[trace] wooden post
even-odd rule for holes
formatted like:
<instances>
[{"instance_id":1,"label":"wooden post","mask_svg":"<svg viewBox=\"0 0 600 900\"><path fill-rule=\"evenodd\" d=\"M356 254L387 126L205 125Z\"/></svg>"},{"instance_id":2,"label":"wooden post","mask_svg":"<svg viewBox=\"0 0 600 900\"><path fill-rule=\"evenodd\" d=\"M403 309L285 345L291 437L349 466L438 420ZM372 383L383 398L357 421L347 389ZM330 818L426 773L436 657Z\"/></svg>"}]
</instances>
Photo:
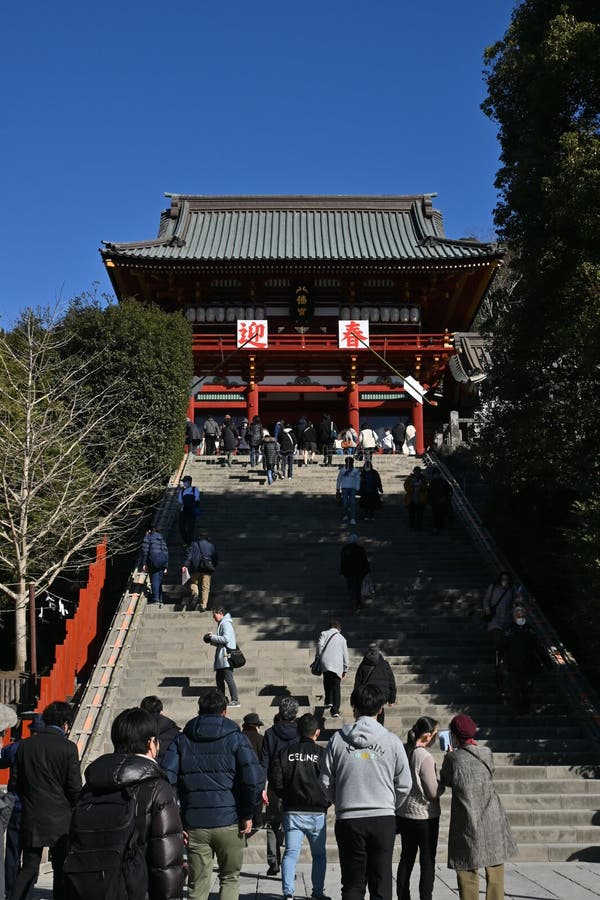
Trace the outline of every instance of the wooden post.
<instances>
[{"instance_id":1,"label":"wooden post","mask_svg":"<svg viewBox=\"0 0 600 900\"><path fill-rule=\"evenodd\" d=\"M247 398L247 412L248 422L251 423L254 417L259 415L259 392L256 387L255 359L255 355L250 355L248 360L249 368Z\"/></svg>"},{"instance_id":2,"label":"wooden post","mask_svg":"<svg viewBox=\"0 0 600 900\"><path fill-rule=\"evenodd\" d=\"M189 399L186 416L194 423L195 405L195 401L193 393Z\"/></svg>"},{"instance_id":3,"label":"wooden post","mask_svg":"<svg viewBox=\"0 0 600 900\"><path fill-rule=\"evenodd\" d=\"M416 455L421 455L425 452L424 436L423 405L413 400L413 423L416 430Z\"/></svg>"},{"instance_id":4,"label":"wooden post","mask_svg":"<svg viewBox=\"0 0 600 900\"><path fill-rule=\"evenodd\" d=\"M29 611L30 633L30 672L33 677L37 677L37 645L36 622L35 593L35 585L29 584Z\"/></svg>"},{"instance_id":5,"label":"wooden post","mask_svg":"<svg viewBox=\"0 0 600 900\"><path fill-rule=\"evenodd\" d=\"M358 434L360 431L360 427L359 392L355 385L351 384L348 389L347 396L348 423Z\"/></svg>"},{"instance_id":6,"label":"wooden post","mask_svg":"<svg viewBox=\"0 0 600 900\"><path fill-rule=\"evenodd\" d=\"M248 388L247 397L247 414L248 422L251 423L254 416L259 415L259 392L256 387Z\"/></svg>"}]
</instances>

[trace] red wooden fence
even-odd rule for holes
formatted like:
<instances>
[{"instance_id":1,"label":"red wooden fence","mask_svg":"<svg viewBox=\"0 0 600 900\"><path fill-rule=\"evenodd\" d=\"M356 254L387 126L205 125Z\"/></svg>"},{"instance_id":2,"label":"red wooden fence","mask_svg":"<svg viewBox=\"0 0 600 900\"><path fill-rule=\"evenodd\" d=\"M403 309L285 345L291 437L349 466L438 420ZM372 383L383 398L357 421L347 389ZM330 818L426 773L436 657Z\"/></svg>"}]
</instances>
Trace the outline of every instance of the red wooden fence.
<instances>
[{"instance_id":1,"label":"red wooden fence","mask_svg":"<svg viewBox=\"0 0 600 900\"><path fill-rule=\"evenodd\" d=\"M99 603L106 576L106 543L101 543L96 546L96 560L89 566L87 586L80 589L78 606L73 618L67 620L64 642L55 648L55 660L49 675L41 678L39 685L39 698L36 709L39 713L53 700L66 700L74 694L78 675L83 669L88 661L89 649L96 636L99 623ZM7 782L8 770L0 770L0 785ZM9 740L9 733L6 734L4 744Z\"/></svg>"},{"instance_id":2,"label":"red wooden fence","mask_svg":"<svg viewBox=\"0 0 600 900\"><path fill-rule=\"evenodd\" d=\"M49 675L41 678L39 686L39 699L36 709L39 713L53 700L65 700L73 695L75 691L77 674L84 668L88 660L89 648L96 636L98 625L99 602L106 575L106 543L101 543L96 546L96 559L89 567L88 582L85 588L80 589L78 606L74 617L67 621L65 638L62 644L56 647L54 664Z\"/></svg>"}]
</instances>

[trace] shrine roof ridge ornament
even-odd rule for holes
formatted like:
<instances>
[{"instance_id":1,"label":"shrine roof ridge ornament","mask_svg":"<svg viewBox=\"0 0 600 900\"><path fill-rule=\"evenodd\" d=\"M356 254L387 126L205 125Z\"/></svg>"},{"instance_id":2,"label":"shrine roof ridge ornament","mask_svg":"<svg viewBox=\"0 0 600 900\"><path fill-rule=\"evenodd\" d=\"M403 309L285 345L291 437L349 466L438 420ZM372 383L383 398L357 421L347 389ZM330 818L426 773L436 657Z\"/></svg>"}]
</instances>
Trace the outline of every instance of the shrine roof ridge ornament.
<instances>
[{"instance_id":1,"label":"shrine roof ridge ornament","mask_svg":"<svg viewBox=\"0 0 600 900\"><path fill-rule=\"evenodd\" d=\"M161 214L158 237L140 242L105 242L101 252L106 262L165 264L191 263L206 264L240 262L251 263L300 262L387 262L418 261L426 264L447 261L459 262L479 259L488 264L504 254L497 245L471 240L452 240L444 235L441 213L432 206L432 194L397 196L210 196L169 194L172 206Z\"/></svg>"}]
</instances>

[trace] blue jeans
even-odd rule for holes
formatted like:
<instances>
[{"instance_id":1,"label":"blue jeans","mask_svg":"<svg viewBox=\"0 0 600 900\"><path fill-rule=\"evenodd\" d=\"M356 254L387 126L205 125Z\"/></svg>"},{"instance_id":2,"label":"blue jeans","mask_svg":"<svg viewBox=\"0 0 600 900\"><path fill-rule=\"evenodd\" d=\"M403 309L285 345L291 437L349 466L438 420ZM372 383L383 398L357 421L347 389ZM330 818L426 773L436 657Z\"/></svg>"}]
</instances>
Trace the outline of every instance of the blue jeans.
<instances>
[{"instance_id":1,"label":"blue jeans","mask_svg":"<svg viewBox=\"0 0 600 900\"><path fill-rule=\"evenodd\" d=\"M152 599L151 602L156 603L162 603L163 599L163 590L162 590L164 574L164 569L161 568L157 570L153 569L150 570L150 578Z\"/></svg>"},{"instance_id":2,"label":"blue jeans","mask_svg":"<svg viewBox=\"0 0 600 900\"><path fill-rule=\"evenodd\" d=\"M285 851L281 862L283 896L294 896L295 873L297 862L305 834L308 839L312 857L312 894L318 896L323 894L326 870L326 817L324 813L319 814L299 813L283 813L283 827L285 835Z\"/></svg>"},{"instance_id":3,"label":"blue jeans","mask_svg":"<svg viewBox=\"0 0 600 900\"><path fill-rule=\"evenodd\" d=\"M270 486L273 482L273 470L268 468L266 469L267 481Z\"/></svg>"},{"instance_id":4,"label":"blue jeans","mask_svg":"<svg viewBox=\"0 0 600 900\"><path fill-rule=\"evenodd\" d=\"M350 519L356 519L356 492L354 488L342 488L342 503L345 515L350 517Z\"/></svg>"}]
</instances>

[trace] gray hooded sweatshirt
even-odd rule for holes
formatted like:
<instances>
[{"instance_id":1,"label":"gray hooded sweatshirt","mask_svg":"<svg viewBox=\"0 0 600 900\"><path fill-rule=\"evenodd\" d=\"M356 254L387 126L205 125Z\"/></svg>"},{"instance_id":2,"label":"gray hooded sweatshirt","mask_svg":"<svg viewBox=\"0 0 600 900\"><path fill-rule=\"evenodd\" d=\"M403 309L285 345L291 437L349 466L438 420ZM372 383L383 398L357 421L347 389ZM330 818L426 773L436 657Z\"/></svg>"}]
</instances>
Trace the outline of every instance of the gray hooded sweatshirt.
<instances>
[{"instance_id":1,"label":"gray hooded sweatshirt","mask_svg":"<svg viewBox=\"0 0 600 900\"><path fill-rule=\"evenodd\" d=\"M362 716L354 724L344 727L333 736L328 744L320 779L329 798L335 805L336 819L344 819L383 816L395 816L411 790L412 780L410 769L403 745L399 738L380 725L374 717Z\"/></svg>"}]
</instances>

